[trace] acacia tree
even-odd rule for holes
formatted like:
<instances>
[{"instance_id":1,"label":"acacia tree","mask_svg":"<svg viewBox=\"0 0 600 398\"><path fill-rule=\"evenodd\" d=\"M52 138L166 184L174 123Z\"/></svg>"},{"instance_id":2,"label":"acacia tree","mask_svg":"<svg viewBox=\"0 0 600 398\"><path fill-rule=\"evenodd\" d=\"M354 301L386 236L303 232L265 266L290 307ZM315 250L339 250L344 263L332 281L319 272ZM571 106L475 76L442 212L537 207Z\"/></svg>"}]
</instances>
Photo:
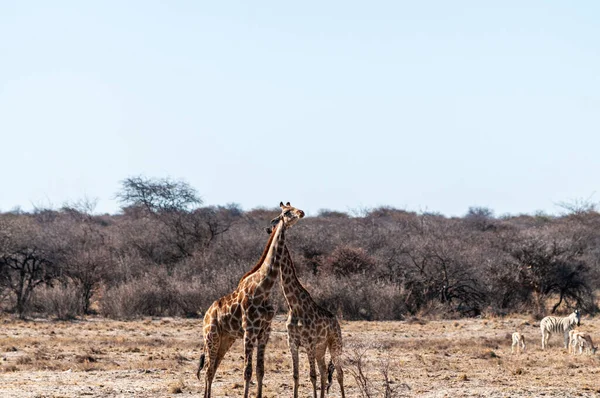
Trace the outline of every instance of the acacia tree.
<instances>
[{"instance_id":1,"label":"acacia tree","mask_svg":"<svg viewBox=\"0 0 600 398\"><path fill-rule=\"evenodd\" d=\"M177 254L172 256L171 262L176 262L183 258L191 256L198 239L197 232L194 223L189 223L190 213L201 205L202 201L195 190L185 182L168 179L150 179L142 177L129 177L122 182L122 190L116 196L124 206L139 210L128 212L141 218L148 216L161 224L163 228L158 229L162 240L171 246Z\"/></svg>"},{"instance_id":2,"label":"acacia tree","mask_svg":"<svg viewBox=\"0 0 600 398\"><path fill-rule=\"evenodd\" d=\"M485 297L479 281L472 257L477 256L473 251L472 244L459 228L459 224L446 220L433 218L425 221L419 226L419 233L412 235L406 244L404 255L407 259L403 277L403 286L407 293L407 306L414 310L431 301L436 301L464 313L476 314L480 311Z\"/></svg>"},{"instance_id":3,"label":"acacia tree","mask_svg":"<svg viewBox=\"0 0 600 398\"><path fill-rule=\"evenodd\" d=\"M587 241L575 225L562 226L558 225L532 230L527 230L503 242L504 249L510 256L511 265L522 275L521 279L523 283L529 286L533 294L534 304L538 313L543 314L546 300L550 296L558 295L558 301L554 303L552 309L553 314L564 302L569 307L585 305L593 295L591 288L587 283L589 269L583 257L587 249Z\"/></svg>"},{"instance_id":4,"label":"acacia tree","mask_svg":"<svg viewBox=\"0 0 600 398\"><path fill-rule=\"evenodd\" d=\"M0 248L0 284L13 293L15 298L15 310L21 318L26 312L28 302L34 289L40 285L52 282L58 273L58 269L55 265L52 252L47 245L48 237L39 222L30 216L24 216L4 215L0 231L0 240L2 244Z\"/></svg>"},{"instance_id":5,"label":"acacia tree","mask_svg":"<svg viewBox=\"0 0 600 398\"><path fill-rule=\"evenodd\" d=\"M226 232L237 218L241 217L242 213L237 205L201 207L202 201L196 190L184 181L176 181L168 178L162 179L152 179L140 177L126 178L122 183L122 190L116 196L124 206L136 209L141 209L141 216L149 216L163 227L157 231L161 234L161 239L173 249L168 263L173 264L185 258L193 256L195 249L206 250L217 237Z\"/></svg>"}]
</instances>

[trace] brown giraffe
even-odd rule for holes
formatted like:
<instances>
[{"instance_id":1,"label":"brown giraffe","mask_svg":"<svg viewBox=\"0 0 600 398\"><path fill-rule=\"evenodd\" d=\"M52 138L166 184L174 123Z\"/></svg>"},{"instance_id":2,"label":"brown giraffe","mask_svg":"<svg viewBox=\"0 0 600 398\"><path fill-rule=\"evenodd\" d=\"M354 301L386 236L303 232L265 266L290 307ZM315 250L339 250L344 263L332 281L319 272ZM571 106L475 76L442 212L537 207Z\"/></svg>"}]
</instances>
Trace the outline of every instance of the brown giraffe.
<instances>
[{"instance_id":1,"label":"brown giraffe","mask_svg":"<svg viewBox=\"0 0 600 398\"><path fill-rule=\"evenodd\" d=\"M331 385L333 371L335 369L342 396L344 398L345 394L343 383L343 372L341 360L343 346L340 326L336 318L331 312L316 304L310 294L299 281L288 249L284 245L284 253L281 262L281 286L289 308L288 317L286 324L288 333L288 342L293 362L294 398L298 398L299 376L299 348L304 347L307 353L310 369L310 377L313 387L313 397L317 398L315 360L318 366L321 380L320 391L321 398L325 396L326 383L328 392ZM328 348L330 352L331 360L326 370L325 353ZM272 221L272 225L277 225L278 220L285 215L283 214Z\"/></svg>"},{"instance_id":2,"label":"brown giraffe","mask_svg":"<svg viewBox=\"0 0 600 398\"><path fill-rule=\"evenodd\" d=\"M279 275L281 260L284 254L285 242L285 231L304 216L304 212L291 206L289 202L284 206L281 202L282 214L278 217L268 242L258 263L242 277L236 290L214 302L205 314L203 330L204 334L204 352L201 356L197 375L198 379L206 361L207 368L204 397L211 397L211 386L218 366L226 353L237 338L244 338L245 362L244 378L245 382L244 398L248 397L250 383L252 375L252 361L253 347L257 345L257 398L262 397L262 384L264 373L264 355L270 332L271 324L275 311L269 300L270 292Z\"/></svg>"}]
</instances>

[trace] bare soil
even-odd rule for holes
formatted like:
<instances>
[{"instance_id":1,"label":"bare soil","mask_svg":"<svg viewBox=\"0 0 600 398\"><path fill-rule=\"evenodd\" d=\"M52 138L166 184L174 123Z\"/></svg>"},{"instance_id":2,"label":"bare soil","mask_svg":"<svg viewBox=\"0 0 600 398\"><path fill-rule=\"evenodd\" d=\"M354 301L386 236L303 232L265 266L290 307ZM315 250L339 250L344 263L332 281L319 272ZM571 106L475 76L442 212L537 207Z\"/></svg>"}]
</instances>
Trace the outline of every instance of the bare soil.
<instances>
[{"instance_id":1,"label":"bare soil","mask_svg":"<svg viewBox=\"0 0 600 398\"><path fill-rule=\"evenodd\" d=\"M383 397L387 386L392 396L421 397L589 397L600 396L600 355L572 355L562 348L562 338L551 336L549 349L541 351L539 323L525 317L446 321L368 322L342 322L345 347L345 384L347 397ZM123 322L94 318L67 322L42 320L24 321L0 317L0 397L161 397L187 395L202 396L204 382L196 379L195 375L201 350L201 320L162 318ZM291 363L286 341L284 316L277 316L266 355L265 397L288 397L292 395ZM243 352L240 340L230 350L218 371L213 388L214 397L235 397L243 395ZM312 388L305 354L301 354L300 397L312 397ZM511 354L511 332L521 330L528 339L526 353ZM600 334L595 333L600 325L600 319L583 319L580 329L592 333L596 344L600 343ZM366 384L360 387L353 375L358 373L357 358L362 354L361 362ZM329 397L340 397L340 391L335 379Z\"/></svg>"}]
</instances>

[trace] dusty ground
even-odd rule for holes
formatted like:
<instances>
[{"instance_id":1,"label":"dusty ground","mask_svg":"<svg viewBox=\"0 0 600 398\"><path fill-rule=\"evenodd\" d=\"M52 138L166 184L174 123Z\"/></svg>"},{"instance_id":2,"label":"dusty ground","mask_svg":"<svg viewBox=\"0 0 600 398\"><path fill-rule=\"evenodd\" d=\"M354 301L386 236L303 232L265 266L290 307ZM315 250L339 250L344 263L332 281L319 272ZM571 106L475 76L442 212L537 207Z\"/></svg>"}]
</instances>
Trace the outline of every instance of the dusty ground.
<instances>
[{"instance_id":1,"label":"dusty ground","mask_svg":"<svg viewBox=\"0 0 600 398\"><path fill-rule=\"evenodd\" d=\"M352 373L358 373L357 357L363 353L361 364L368 380L366 388L372 397L383 397L386 384L395 391L392 396L425 397L539 397L600 396L600 356L571 355L561 348L562 342L554 335L550 341L550 349L544 352L540 348L538 323L525 317L504 319L473 319L453 321L372 322L342 322L346 350L346 392L348 397L361 397L361 389ZM127 322L91 319L70 322L20 321L5 317L0 319L0 397L165 397L179 394L201 396L204 385L195 378L201 339L201 320L175 319L150 319ZM291 365L285 338L284 317L277 317L267 353L265 392L266 397L292 396ZM213 392L216 397L243 395L242 346L239 341L226 356L217 374ZM519 355L510 353L510 333L517 329L526 333L528 346L526 353ZM305 357L301 353L301 397L313 396ZM600 344L600 320L584 319L581 329L590 332ZM329 396L340 397L339 387L335 381ZM385 382L384 374L387 367L389 383Z\"/></svg>"}]
</instances>

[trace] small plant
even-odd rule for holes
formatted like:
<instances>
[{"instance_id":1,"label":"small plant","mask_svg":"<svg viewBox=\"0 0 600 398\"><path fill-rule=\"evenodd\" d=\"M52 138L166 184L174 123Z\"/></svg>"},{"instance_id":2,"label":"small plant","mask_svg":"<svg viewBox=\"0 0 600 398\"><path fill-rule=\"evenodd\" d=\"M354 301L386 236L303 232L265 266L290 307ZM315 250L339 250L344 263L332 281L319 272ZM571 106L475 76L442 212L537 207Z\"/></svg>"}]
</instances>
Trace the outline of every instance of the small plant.
<instances>
[{"instance_id":1,"label":"small plant","mask_svg":"<svg viewBox=\"0 0 600 398\"><path fill-rule=\"evenodd\" d=\"M368 349L364 345L356 344L351 347L349 358L349 362L351 366L348 370L355 380L362 398L370 398L375 396L373 390L371 382L365 373L366 364L365 359Z\"/></svg>"},{"instance_id":2,"label":"small plant","mask_svg":"<svg viewBox=\"0 0 600 398\"><path fill-rule=\"evenodd\" d=\"M179 394L183 393L183 389L185 388L185 385L182 379L181 379L176 382L175 382L170 385L169 386L168 390L170 394Z\"/></svg>"},{"instance_id":3,"label":"small plant","mask_svg":"<svg viewBox=\"0 0 600 398\"><path fill-rule=\"evenodd\" d=\"M17 358L16 363L19 365L25 365L33 363L31 357L27 356L21 356Z\"/></svg>"},{"instance_id":4,"label":"small plant","mask_svg":"<svg viewBox=\"0 0 600 398\"><path fill-rule=\"evenodd\" d=\"M411 390L409 386L405 383L397 386L394 385L394 381L390 377L390 369L392 366L392 362L391 357L389 354L386 358L381 360L380 363L379 370L384 379L384 398L392 398L398 396L398 388L402 387L408 390Z\"/></svg>"},{"instance_id":5,"label":"small plant","mask_svg":"<svg viewBox=\"0 0 600 398\"><path fill-rule=\"evenodd\" d=\"M5 372L15 372L19 371L19 368L17 366L13 365L9 365L1 369Z\"/></svg>"},{"instance_id":6,"label":"small plant","mask_svg":"<svg viewBox=\"0 0 600 398\"><path fill-rule=\"evenodd\" d=\"M190 359L189 359L181 354L181 353L178 352L174 354L174 358L177 362L179 365L183 365L185 363L190 361Z\"/></svg>"},{"instance_id":7,"label":"small plant","mask_svg":"<svg viewBox=\"0 0 600 398\"><path fill-rule=\"evenodd\" d=\"M373 381L366 373L367 365L365 360L369 347L361 344L355 344L351 347L351 351L348 362L352 365L348 368L348 372L352 375L356 382L362 398L369 398L381 395L374 390ZM383 378L383 398L393 398L399 395L398 389L401 387L410 390L410 387L404 383L395 387L395 383L390 376L390 369L393 367L391 358L389 355L380 361L378 369Z\"/></svg>"}]
</instances>

